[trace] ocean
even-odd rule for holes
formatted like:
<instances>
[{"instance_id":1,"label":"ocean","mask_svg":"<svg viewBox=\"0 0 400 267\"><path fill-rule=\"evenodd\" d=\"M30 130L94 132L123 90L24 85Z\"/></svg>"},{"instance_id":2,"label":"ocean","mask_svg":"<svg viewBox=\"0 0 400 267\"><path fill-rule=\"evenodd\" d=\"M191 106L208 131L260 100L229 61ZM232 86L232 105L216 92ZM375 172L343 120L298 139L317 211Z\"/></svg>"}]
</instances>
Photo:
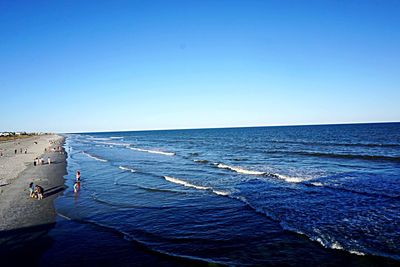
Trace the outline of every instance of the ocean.
<instances>
[{"instance_id":1,"label":"ocean","mask_svg":"<svg viewBox=\"0 0 400 267\"><path fill-rule=\"evenodd\" d=\"M121 132L66 134L65 150L68 154L66 182L68 189L55 202L59 220L50 233L54 243L43 257L43 263L64 266L84 263L113 264L122 266L141 265L180 266L217 264L234 266L275 265L306 266L314 265L341 266L400 265L400 123L265 127ZM81 172L80 190L74 194L73 186L77 169Z\"/></svg>"}]
</instances>

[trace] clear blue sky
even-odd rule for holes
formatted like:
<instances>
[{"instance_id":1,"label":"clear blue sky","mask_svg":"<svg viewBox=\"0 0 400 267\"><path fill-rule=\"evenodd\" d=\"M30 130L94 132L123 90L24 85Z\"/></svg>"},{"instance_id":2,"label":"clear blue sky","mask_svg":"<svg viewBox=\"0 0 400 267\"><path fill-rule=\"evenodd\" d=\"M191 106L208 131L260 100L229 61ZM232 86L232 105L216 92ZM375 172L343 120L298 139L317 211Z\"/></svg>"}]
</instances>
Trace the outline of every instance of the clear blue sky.
<instances>
[{"instance_id":1,"label":"clear blue sky","mask_svg":"<svg viewBox=\"0 0 400 267\"><path fill-rule=\"evenodd\" d=\"M27 1L1 0L0 5L0 130L54 131L62 132L187 128L388 121L400 121L400 1L353 1L349 0L323 1L218 1Z\"/></svg>"}]
</instances>

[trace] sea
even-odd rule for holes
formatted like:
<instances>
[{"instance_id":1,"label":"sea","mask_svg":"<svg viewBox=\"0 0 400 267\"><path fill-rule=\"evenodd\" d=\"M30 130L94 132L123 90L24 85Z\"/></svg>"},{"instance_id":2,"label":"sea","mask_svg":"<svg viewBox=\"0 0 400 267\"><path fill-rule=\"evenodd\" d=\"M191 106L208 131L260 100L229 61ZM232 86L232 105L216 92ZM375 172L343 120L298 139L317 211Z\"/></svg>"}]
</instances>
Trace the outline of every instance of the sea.
<instances>
[{"instance_id":1,"label":"sea","mask_svg":"<svg viewBox=\"0 0 400 267\"><path fill-rule=\"evenodd\" d=\"M42 258L42 265L71 266L75 265L152 266L394 266L400 265L400 123L262 127L149 131L111 132L66 134L65 150L68 155L67 159L66 192L54 202L59 219L50 233L52 244ZM80 188L74 193L75 173L79 170L81 174Z\"/></svg>"}]
</instances>

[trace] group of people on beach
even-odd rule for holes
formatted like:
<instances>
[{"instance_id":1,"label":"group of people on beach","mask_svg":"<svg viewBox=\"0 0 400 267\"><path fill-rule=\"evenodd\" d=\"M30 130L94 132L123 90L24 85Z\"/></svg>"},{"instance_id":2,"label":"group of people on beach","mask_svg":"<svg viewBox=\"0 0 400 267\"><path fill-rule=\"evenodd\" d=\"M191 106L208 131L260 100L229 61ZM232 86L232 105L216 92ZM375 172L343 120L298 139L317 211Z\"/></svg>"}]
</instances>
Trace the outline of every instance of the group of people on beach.
<instances>
[{"instance_id":1,"label":"group of people on beach","mask_svg":"<svg viewBox=\"0 0 400 267\"><path fill-rule=\"evenodd\" d=\"M34 163L34 166L40 165L44 165L45 164L45 160L43 158L39 158L37 156L34 160L33 165ZM47 164L51 165L49 164L51 164L51 160L49 156L48 158L47 160Z\"/></svg>"},{"instance_id":2,"label":"group of people on beach","mask_svg":"<svg viewBox=\"0 0 400 267\"><path fill-rule=\"evenodd\" d=\"M30 195L31 198L35 198L39 200L43 199L44 195L44 188L39 185L35 185L32 181L29 185L29 189Z\"/></svg>"},{"instance_id":3,"label":"group of people on beach","mask_svg":"<svg viewBox=\"0 0 400 267\"><path fill-rule=\"evenodd\" d=\"M24 151L21 147L20 150L20 154L25 153L23 154L27 154L27 149L24 149ZM15 149L14 152L16 155L18 153L18 149Z\"/></svg>"},{"instance_id":4,"label":"group of people on beach","mask_svg":"<svg viewBox=\"0 0 400 267\"><path fill-rule=\"evenodd\" d=\"M24 149L24 151L21 147L20 151L21 155L22 153L27 154L27 149ZM3 157L4 156L3 151L0 151L0 157ZM15 149L14 152L16 155L18 153L18 149Z\"/></svg>"}]
</instances>

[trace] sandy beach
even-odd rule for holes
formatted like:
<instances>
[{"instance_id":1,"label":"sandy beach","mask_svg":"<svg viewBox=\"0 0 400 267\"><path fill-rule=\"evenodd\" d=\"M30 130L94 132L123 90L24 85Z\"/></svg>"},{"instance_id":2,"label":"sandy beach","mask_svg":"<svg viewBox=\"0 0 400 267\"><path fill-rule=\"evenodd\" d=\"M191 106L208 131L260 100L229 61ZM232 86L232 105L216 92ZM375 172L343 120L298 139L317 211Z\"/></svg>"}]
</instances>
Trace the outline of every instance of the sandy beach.
<instances>
[{"instance_id":1,"label":"sandy beach","mask_svg":"<svg viewBox=\"0 0 400 267\"><path fill-rule=\"evenodd\" d=\"M0 246L1 254L5 253L8 255L31 255L28 253L21 253L21 249L25 250L28 246L30 251L35 251L28 245L36 244L38 248L45 242L36 242L40 239L42 240L49 228L54 224L56 216L53 204L53 200L64 190L64 181L63 177L66 172L65 152L56 152L51 149L62 145L63 139L61 136L53 135L45 135L25 139L0 143L0 150L3 154L0 160ZM40 185L44 188L44 197L41 201L30 197L28 187L30 182ZM45 159L45 164L34 166L33 162L36 157ZM47 163L48 156L51 160L51 164Z\"/></svg>"}]
</instances>

